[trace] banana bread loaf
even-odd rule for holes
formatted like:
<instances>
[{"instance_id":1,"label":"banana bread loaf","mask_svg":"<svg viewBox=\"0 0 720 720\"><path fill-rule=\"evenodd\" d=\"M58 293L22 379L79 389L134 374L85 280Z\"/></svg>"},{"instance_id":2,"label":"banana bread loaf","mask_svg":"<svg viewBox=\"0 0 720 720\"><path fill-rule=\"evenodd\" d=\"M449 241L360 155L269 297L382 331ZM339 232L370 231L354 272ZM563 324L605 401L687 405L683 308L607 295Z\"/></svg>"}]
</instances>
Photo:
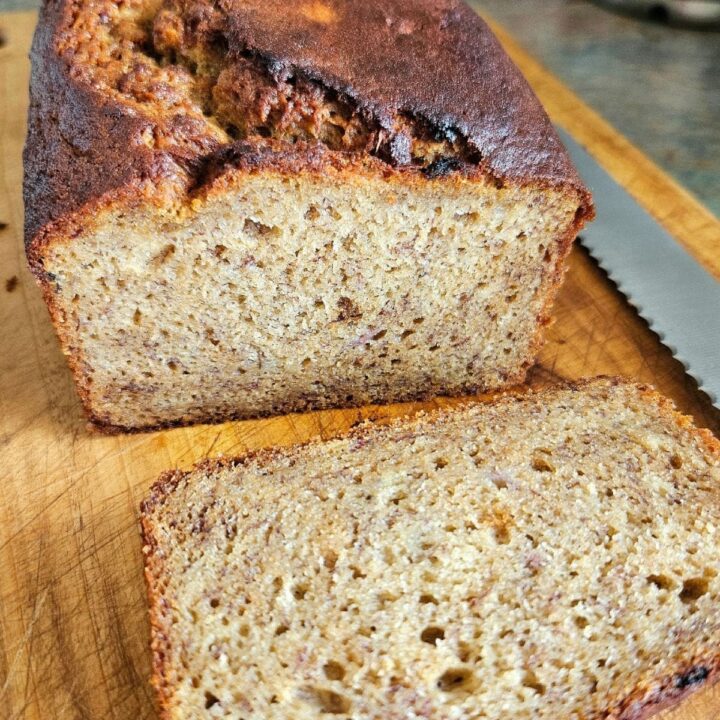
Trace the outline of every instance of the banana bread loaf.
<instances>
[{"instance_id":1,"label":"banana bread loaf","mask_svg":"<svg viewBox=\"0 0 720 720\"><path fill-rule=\"evenodd\" d=\"M311 720L334 715L347 720L474 720L640 720L717 678L720 662L720 444L706 431L699 431L652 390L607 379L512 397L376 427L366 426L341 439L255 454L244 459L207 462L191 472L171 472L157 483L142 510L156 686L164 719L229 717L247 720Z\"/></svg>"},{"instance_id":2,"label":"banana bread loaf","mask_svg":"<svg viewBox=\"0 0 720 720\"><path fill-rule=\"evenodd\" d=\"M44 3L32 50L31 101L25 159L26 242L29 262L39 281L90 419L99 427L131 429L378 401L391 401L496 388L521 381L536 355L572 239L592 212L591 201L539 103L482 20L458 0L314 0L287 3L280 0L60 0Z\"/></svg>"}]
</instances>

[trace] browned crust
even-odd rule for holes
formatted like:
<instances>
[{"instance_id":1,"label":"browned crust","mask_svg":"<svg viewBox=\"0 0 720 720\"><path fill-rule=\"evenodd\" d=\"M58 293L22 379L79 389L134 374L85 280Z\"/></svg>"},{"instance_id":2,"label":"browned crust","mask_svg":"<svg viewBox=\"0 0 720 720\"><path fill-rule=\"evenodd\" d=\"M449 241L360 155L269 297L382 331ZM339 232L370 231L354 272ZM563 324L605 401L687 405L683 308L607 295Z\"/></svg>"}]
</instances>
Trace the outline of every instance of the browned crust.
<instances>
[{"instance_id":1,"label":"browned crust","mask_svg":"<svg viewBox=\"0 0 720 720\"><path fill-rule=\"evenodd\" d=\"M326 86L346 95L383 123L391 113L405 112L464 135L479 154L478 170L494 180L573 188L581 195L580 205L585 218L592 215L591 199L538 100L485 23L468 6L456 0L368 0L349 11L341 0L326 0L337 21L326 27L304 16L300 5L271 0L237 3L229 0L221 4L227 16L226 40L229 54L251 51L272 66L292 66ZM121 101L108 99L75 67L73 53L61 48L79 13L87 11L86 0L60 0L43 5L31 52L32 68L28 135L24 155L25 168L26 240L33 267L37 272L42 246L52 237L70 237L88 227L96 210L109 204L123 207L143 203L166 206L169 202L186 199L191 189L204 182L208 166L220 166L229 149L180 118L153 118ZM158 128L175 135L178 141L160 149L148 147L143 138ZM256 161L258 143L245 143L228 152L247 156L247 164Z\"/></svg>"},{"instance_id":2,"label":"browned crust","mask_svg":"<svg viewBox=\"0 0 720 720\"><path fill-rule=\"evenodd\" d=\"M153 673L152 684L156 691L161 718L168 720L171 716L172 688L168 682L165 665L169 644L163 620L168 607L163 591L165 572L154 531L153 514L158 507L162 506L183 480L198 472L209 472L246 464L252 461L267 462L278 456L294 457L308 446L323 444L326 440L314 438L304 443L285 447L272 447L249 452L241 456L209 458L197 463L190 471L174 470L163 473L154 484L141 504L140 519L151 630L151 644ZM672 675L652 680L605 710L585 720L646 720L663 710L675 706L696 690L714 684L720 677L720 648L716 655L684 659ZM477 399L480 403L491 403L506 397L521 402L529 395L540 396L559 387L581 392L586 388L604 385L609 388L623 385L637 389L642 400L656 407L660 414L684 430L689 430L709 454L720 460L720 442L708 430L695 428L691 418L680 413L672 402L649 385L630 382L620 377L601 376L531 388L524 386L489 394ZM383 425L413 427L419 418L437 421L463 408L440 408L431 411L393 419ZM336 438L363 438L375 432L379 424L368 421L340 435Z\"/></svg>"},{"instance_id":3,"label":"browned crust","mask_svg":"<svg viewBox=\"0 0 720 720\"><path fill-rule=\"evenodd\" d=\"M169 718L169 689L166 682L165 663L165 653L170 644L163 622L167 604L162 593L163 564L159 556L157 541L153 533L153 526L151 520L145 513L145 500L140 518L140 526L145 566L144 573L149 609L149 616L151 632L150 644L152 673L151 683L156 693L161 718ZM164 477L168 482L175 478L179 481L183 474L177 471L167 473L158 480L158 485Z\"/></svg>"},{"instance_id":4,"label":"browned crust","mask_svg":"<svg viewBox=\"0 0 720 720\"><path fill-rule=\"evenodd\" d=\"M50 227L86 206L88 211L110 192L125 188L125 201L131 201L134 192L140 198L143 194L143 183L160 177L162 160L139 142L140 134L151 125L150 121L129 113L123 107L106 99L91 87L73 78L70 59L61 57L56 48L61 31L71 23L75 13L74 2L43 3L31 50L31 71L28 131L24 153L25 244L35 243L42 244ZM56 231L71 234L80 230L81 225L61 223Z\"/></svg>"},{"instance_id":5,"label":"browned crust","mask_svg":"<svg viewBox=\"0 0 720 720\"><path fill-rule=\"evenodd\" d=\"M687 661L673 674L646 688L638 688L604 716L600 716L597 720L647 720L664 710L674 707L701 687L710 687L720 679L720 650L717 655L703 658L698 658Z\"/></svg>"},{"instance_id":6,"label":"browned crust","mask_svg":"<svg viewBox=\"0 0 720 720\"><path fill-rule=\"evenodd\" d=\"M351 98L391 132L394 115L400 111L423 118L439 129L451 129L461 133L479 153L484 170L493 176L521 182L542 179L552 183L582 184L540 104L485 22L468 5L457 0L371 0L350 6L343 0L322 0L329 19L323 22L307 14L307 5L276 0L249 3L245 0L224 0L221 5L227 14L229 27L226 35L230 51L250 50L275 66L293 65L317 81Z\"/></svg>"}]
</instances>

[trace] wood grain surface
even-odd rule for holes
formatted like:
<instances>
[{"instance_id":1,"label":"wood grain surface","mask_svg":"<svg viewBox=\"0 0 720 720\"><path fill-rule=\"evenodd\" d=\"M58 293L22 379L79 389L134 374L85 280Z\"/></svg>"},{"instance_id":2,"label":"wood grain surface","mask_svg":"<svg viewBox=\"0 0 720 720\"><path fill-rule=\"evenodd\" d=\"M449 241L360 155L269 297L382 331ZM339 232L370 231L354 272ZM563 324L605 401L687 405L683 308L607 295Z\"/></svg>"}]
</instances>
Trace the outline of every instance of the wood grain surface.
<instances>
[{"instance_id":1,"label":"wood grain surface","mask_svg":"<svg viewBox=\"0 0 720 720\"><path fill-rule=\"evenodd\" d=\"M416 409L419 405L326 412L128 436L105 437L87 432L73 386L37 288L26 270L22 246L21 149L24 137L28 72L27 53L34 21L33 13L0 16L0 33L7 39L0 51L0 135L2 158L0 187L0 301L0 719L136 719L156 717L149 685L148 630L137 519L138 504L157 475L168 467L187 467L201 458L336 434L364 418L390 417ZM531 374L533 382L601 373L622 374L654 384L703 425L719 434L720 415L582 249L575 250L540 362ZM720 226L708 213L503 35L556 121L565 126L712 271L718 273ZM709 689L695 696L665 717L675 720L716 720L720 715L720 690ZM438 400L424 407L463 401Z\"/></svg>"}]
</instances>

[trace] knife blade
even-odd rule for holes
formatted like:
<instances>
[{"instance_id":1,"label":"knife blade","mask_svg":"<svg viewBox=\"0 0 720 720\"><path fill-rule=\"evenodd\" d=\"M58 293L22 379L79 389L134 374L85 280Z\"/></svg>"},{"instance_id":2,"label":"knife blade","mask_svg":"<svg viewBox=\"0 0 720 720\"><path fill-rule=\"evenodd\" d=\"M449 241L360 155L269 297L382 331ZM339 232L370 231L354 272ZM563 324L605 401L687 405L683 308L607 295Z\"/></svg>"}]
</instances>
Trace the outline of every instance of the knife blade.
<instances>
[{"instance_id":1,"label":"knife blade","mask_svg":"<svg viewBox=\"0 0 720 720\"><path fill-rule=\"evenodd\" d=\"M557 128L581 176L593 193L597 216L582 232L579 239L637 311L643 317L717 407L720 407L720 284L565 131Z\"/></svg>"}]
</instances>

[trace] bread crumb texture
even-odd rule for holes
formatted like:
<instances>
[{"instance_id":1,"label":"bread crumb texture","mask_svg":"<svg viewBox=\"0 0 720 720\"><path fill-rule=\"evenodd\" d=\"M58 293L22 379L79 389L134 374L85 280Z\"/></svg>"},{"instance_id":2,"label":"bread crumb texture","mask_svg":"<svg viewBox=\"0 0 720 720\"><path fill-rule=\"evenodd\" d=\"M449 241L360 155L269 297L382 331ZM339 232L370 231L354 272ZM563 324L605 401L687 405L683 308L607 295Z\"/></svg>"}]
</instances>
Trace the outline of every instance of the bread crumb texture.
<instances>
[{"instance_id":1,"label":"bread crumb texture","mask_svg":"<svg viewBox=\"0 0 720 720\"><path fill-rule=\"evenodd\" d=\"M717 444L694 429L647 389L601 380L579 388L564 388L420 417L384 427L367 427L345 438L203 466L161 480L145 504L143 518L157 688L166 718L306 719L336 716L345 720L426 718L535 720L629 718L713 679L718 665L720 570Z\"/></svg>"},{"instance_id":2,"label":"bread crumb texture","mask_svg":"<svg viewBox=\"0 0 720 720\"><path fill-rule=\"evenodd\" d=\"M336 185L305 177L252 176L237 193L218 195L189 222L121 212L93 233L50 247L45 265L52 272L69 346L82 355L87 397L96 421L130 428L235 415L245 417L313 408L361 404L491 388L521 381L534 356L565 247L557 245L557 224L570 224L575 210L559 192L506 189L502 194L470 182L447 188L428 183L421 187L389 186L380 179L350 178Z\"/></svg>"}]
</instances>

